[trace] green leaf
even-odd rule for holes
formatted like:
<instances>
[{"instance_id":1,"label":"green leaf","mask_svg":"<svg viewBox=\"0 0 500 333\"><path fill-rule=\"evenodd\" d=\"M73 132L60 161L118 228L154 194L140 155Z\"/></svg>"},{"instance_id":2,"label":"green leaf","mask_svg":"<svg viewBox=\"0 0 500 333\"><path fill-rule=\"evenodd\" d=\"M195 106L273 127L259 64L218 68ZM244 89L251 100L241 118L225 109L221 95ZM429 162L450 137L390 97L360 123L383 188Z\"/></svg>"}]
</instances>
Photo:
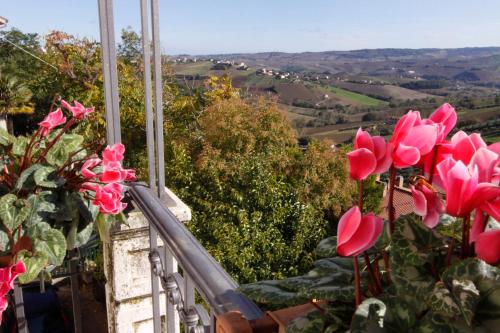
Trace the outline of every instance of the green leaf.
<instances>
[{"instance_id":1,"label":"green leaf","mask_svg":"<svg viewBox=\"0 0 500 333\"><path fill-rule=\"evenodd\" d=\"M496 288L500 286L500 268L488 264L480 259L474 258L468 258L451 265L442 275L442 280L449 284L451 284L454 279L466 279L472 281L477 288L482 293L486 293L492 288Z\"/></svg>"},{"instance_id":2,"label":"green leaf","mask_svg":"<svg viewBox=\"0 0 500 333\"><path fill-rule=\"evenodd\" d=\"M61 183L55 180L50 180L48 179L51 173L55 172L55 168L50 166L43 166L35 171L34 176L34 180L36 184L37 185L42 187L51 188L56 188L61 185L63 185Z\"/></svg>"},{"instance_id":3,"label":"green leaf","mask_svg":"<svg viewBox=\"0 0 500 333\"><path fill-rule=\"evenodd\" d=\"M428 302L432 311L446 317L452 318L459 315L465 320L468 325L471 325L475 311L476 305L479 299L479 292L474 285L472 281L468 280L453 280L451 288L448 288L443 281L437 282L431 295Z\"/></svg>"},{"instance_id":4,"label":"green leaf","mask_svg":"<svg viewBox=\"0 0 500 333\"><path fill-rule=\"evenodd\" d=\"M28 144L28 140L26 137L22 136L19 136L15 138L13 142L12 152L13 154L18 156L22 156L25 154L26 148Z\"/></svg>"},{"instance_id":5,"label":"green leaf","mask_svg":"<svg viewBox=\"0 0 500 333\"><path fill-rule=\"evenodd\" d=\"M21 250L18 254L18 259L23 261L26 267L26 272L19 277L19 281L24 284L24 283L28 283L38 278L40 272L48 263L48 255L43 252L36 252L31 255L25 250Z\"/></svg>"},{"instance_id":6,"label":"green leaf","mask_svg":"<svg viewBox=\"0 0 500 333\"><path fill-rule=\"evenodd\" d=\"M479 292L482 297L477 305L476 317L480 320L489 320L495 318L500 318L500 268L490 265L479 259L475 258L468 258L451 265L442 275L442 280L449 285L455 280L468 280L472 281Z\"/></svg>"},{"instance_id":7,"label":"green leaf","mask_svg":"<svg viewBox=\"0 0 500 333\"><path fill-rule=\"evenodd\" d=\"M418 327L414 331L418 333L437 333L435 332L444 333L471 333L475 332L471 327L467 327L466 323L459 319L451 320L449 318L440 316L441 315L429 312L418 322Z\"/></svg>"},{"instance_id":8,"label":"green leaf","mask_svg":"<svg viewBox=\"0 0 500 333\"><path fill-rule=\"evenodd\" d=\"M22 223L28 218L30 211L30 206L28 201L23 199L19 199L13 194L8 194L0 197L0 217L4 225L11 231L18 227Z\"/></svg>"},{"instance_id":9,"label":"green leaf","mask_svg":"<svg viewBox=\"0 0 500 333\"><path fill-rule=\"evenodd\" d=\"M58 142L47 152L46 157L47 162L52 165L59 167L63 166L67 161L69 157L69 153L66 147L62 142Z\"/></svg>"},{"instance_id":10,"label":"green leaf","mask_svg":"<svg viewBox=\"0 0 500 333\"><path fill-rule=\"evenodd\" d=\"M67 247L65 238L61 231L53 228L47 223L42 222L33 226L28 229L28 235L33 239L33 247L36 252L42 252L46 254L50 264L57 266L61 265L66 254Z\"/></svg>"},{"instance_id":11,"label":"green leaf","mask_svg":"<svg viewBox=\"0 0 500 333\"><path fill-rule=\"evenodd\" d=\"M101 241L105 243L109 243L110 241L110 224L106 219L104 214L98 214L96 221L97 230L98 230Z\"/></svg>"},{"instance_id":12,"label":"green leaf","mask_svg":"<svg viewBox=\"0 0 500 333\"><path fill-rule=\"evenodd\" d=\"M375 298L368 298L361 303L356 310L351 324L350 332L353 333L378 332L385 332L384 327L384 319L387 309L386 305L380 300Z\"/></svg>"},{"instance_id":13,"label":"green leaf","mask_svg":"<svg viewBox=\"0 0 500 333\"><path fill-rule=\"evenodd\" d=\"M434 261L440 250L439 249L444 247L445 241L433 230L428 228L422 224L420 217L414 214L410 214L402 217L396 221L390 253L390 265L392 269L392 277L395 289L399 299L409 306L411 311L418 313L423 311L427 308L425 302L427 295L433 290L435 283L435 278L431 275L430 270L427 266L434 265ZM414 320L410 316L409 320Z\"/></svg>"},{"instance_id":14,"label":"green leaf","mask_svg":"<svg viewBox=\"0 0 500 333\"><path fill-rule=\"evenodd\" d=\"M59 143L63 145L68 153L72 153L79 149L84 140L84 137L80 135L76 134L64 134L61 138Z\"/></svg>"},{"instance_id":15,"label":"green leaf","mask_svg":"<svg viewBox=\"0 0 500 333\"><path fill-rule=\"evenodd\" d=\"M88 224L84 229L77 233L75 244L74 246L76 247L80 247L86 244L89 240L92 235L94 228L93 224Z\"/></svg>"},{"instance_id":16,"label":"green leaf","mask_svg":"<svg viewBox=\"0 0 500 333\"><path fill-rule=\"evenodd\" d=\"M308 298L299 296L296 292L287 290L280 286L280 281L268 281L260 281L255 283L242 285L238 289L251 299L259 303L278 305L297 305L308 301Z\"/></svg>"},{"instance_id":17,"label":"green leaf","mask_svg":"<svg viewBox=\"0 0 500 333\"><path fill-rule=\"evenodd\" d=\"M296 317L289 322L286 327L286 333L315 333L322 332L325 324L325 320L321 313L317 309L303 316Z\"/></svg>"},{"instance_id":18,"label":"green leaf","mask_svg":"<svg viewBox=\"0 0 500 333\"><path fill-rule=\"evenodd\" d=\"M316 248L316 255L321 258L324 258L333 257L337 255L336 250L337 237L336 236L332 236L322 240L318 245Z\"/></svg>"},{"instance_id":19,"label":"green leaf","mask_svg":"<svg viewBox=\"0 0 500 333\"><path fill-rule=\"evenodd\" d=\"M30 177L31 176L39 169L43 167L41 164L34 164L28 168L23 171L20 175L16 183L15 187L16 191L24 187L31 188L34 186L34 183L30 184L26 186L26 183Z\"/></svg>"},{"instance_id":20,"label":"green leaf","mask_svg":"<svg viewBox=\"0 0 500 333\"><path fill-rule=\"evenodd\" d=\"M30 213L27 219L27 225L30 226L48 219L47 215L56 211L56 207L54 203L49 200L52 200L52 192L48 191L43 191L36 194L32 194L28 197L28 201L30 204Z\"/></svg>"},{"instance_id":21,"label":"green leaf","mask_svg":"<svg viewBox=\"0 0 500 333\"><path fill-rule=\"evenodd\" d=\"M432 261L436 248L444 247L444 240L438 236L438 234L421 223L421 218L415 214L410 214L400 217L395 223L395 229L393 235L391 258L398 266L406 265L419 266L423 265Z\"/></svg>"},{"instance_id":22,"label":"green leaf","mask_svg":"<svg viewBox=\"0 0 500 333\"><path fill-rule=\"evenodd\" d=\"M298 295L310 299L318 299L332 301L343 301L348 302L354 300L354 286L338 286L326 283L322 285L315 285L308 289L303 289L299 291Z\"/></svg>"},{"instance_id":23,"label":"green leaf","mask_svg":"<svg viewBox=\"0 0 500 333\"><path fill-rule=\"evenodd\" d=\"M468 280L452 280L452 293L456 302L459 306L462 316L468 325L472 325L472 321L475 315L476 307L480 297L479 292L476 288L472 281Z\"/></svg>"},{"instance_id":24,"label":"green leaf","mask_svg":"<svg viewBox=\"0 0 500 333\"><path fill-rule=\"evenodd\" d=\"M0 231L0 251L6 251L9 243L9 241L8 237L6 233L2 231Z\"/></svg>"},{"instance_id":25,"label":"green leaf","mask_svg":"<svg viewBox=\"0 0 500 333\"><path fill-rule=\"evenodd\" d=\"M119 214L113 215L115 220L116 221L128 227L129 227L129 225L128 220L123 212L120 212Z\"/></svg>"},{"instance_id":26,"label":"green leaf","mask_svg":"<svg viewBox=\"0 0 500 333\"><path fill-rule=\"evenodd\" d=\"M8 133L5 129L1 128L0 129L0 145L6 146L12 143L15 139L15 138Z\"/></svg>"}]
</instances>

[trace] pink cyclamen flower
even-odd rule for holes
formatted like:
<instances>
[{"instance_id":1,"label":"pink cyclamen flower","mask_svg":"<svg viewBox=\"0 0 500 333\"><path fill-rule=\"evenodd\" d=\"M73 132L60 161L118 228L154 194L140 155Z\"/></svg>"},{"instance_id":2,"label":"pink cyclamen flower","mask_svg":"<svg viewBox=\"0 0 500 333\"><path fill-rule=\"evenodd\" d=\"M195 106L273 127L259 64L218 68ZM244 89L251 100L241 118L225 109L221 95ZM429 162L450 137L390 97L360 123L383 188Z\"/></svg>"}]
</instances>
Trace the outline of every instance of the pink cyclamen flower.
<instances>
[{"instance_id":1,"label":"pink cyclamen flower","mask_svg":"<svg viewBox=\"0 0 500 333\"><path fill-rule=\"evenodd\" d=\"M487 146L479 133L473 133L469 135L463 131L459 131L453 135L451 139L452 151L452 156L455 160L459 160L468 165L476 151L482 148L486 148Z\"/></svg>"},{"instance_id":2,"label":"pink cyclamen flower","mask_svg":"<svg viewBox=\"0 0 500 333\"><path fill-rule=\"evenodd\" d=\"M492 177L491 182L499 186L500 182L500 142L496 142L496 143L489 145L488 148L491 151L495 152L498 156L497 162L496 162Z\"/></svg>"},{"instance_id":3,"label":"pink cyclamen flower","mask_svg":"<svg viewBox=\"0 0 500 333\"><path fill-rule=\"evenodd\" d=\"M91 170L101 163L101 159L97 158L91 158L93 159L88 159L83 165L81 169L81 173L85 178L90 179L95 177L97 175Z\"/></svg>"},{"instance_id":4,"label":"pink cyclamen flower","mask_svg":"<svg viewBox=\"0 0 500 333\"><path fill-rule=\"evenodd\" d=\"M65 100L61 100L61 103L63 107L72 112L74 118L78 119L79 120L84 119L86 116L94 111L94 108L86 108L81 104L76 101L74 101L75 106L72 106L67 102Z\"/></svg>"},{"instance_id":5,"label":"pink cyclamen flower","mask_svg":"<svg viewBox=\"0 0 500 333\"><path fill-rule=\"evenodd\" d=\"M125 181L133 181L137 180L136 176L135 171L134 169L125 169L125 170L127 174L125 178Z\"/></svg>"},{"instance_id":6,"label":"pink cyclamen flower","mask_svg":"<svg viewBox=\"0 0 500 333\"><path fill-rule=\"evenodd\" d=\"M446 193L446 209L448 214L459 217L463 217L470 213L477 208L481 208L490 213L490 209L484 206L494 201L500 196L500 187L491 183L486 182L478 183L479 175L477 166L469 168L461 161L455 161L451 157L438 164L437 168ZM496 219L500 218L498 215L491 215Z\"/></svg>"},{"instance_id":7,"label":"pink cyclamen flower","mask_svg":"<svg viewBox=\"0 0 500 333\"><path fill-rule=\"evenodd\" d=\"M476 253L477 257L494 266L500 259L500 230L490 230L482 233L477 237L475 248Z\"/></svg>"},{"instance_id":8,"label":"pink cyclamen flower","mask_svg":"<svg viewBox=\"0 0 500 333\"><path fill-rule=\"evenodd\" d=\"M5 296L0 296L0 326L2 323L3 312L7 309L8 305L7 297Z\"/></svg>"},{"instance_id":9,"label":"pink cyclamen flower","mask_svg":"<svg viewBox=\"0 0 500 333\"><path fill-rule=\"evenodd\" d=\"M4 268L0 268L0 297L5 296L10 290L14 288L14 281L17 276L23 274L26 270L26 265L21 261L19 261L15 264Z\"/></svg>"},{"instance_id":10,"label":"pink cyclamen flower","mask_svg":"<svg viewBox=\"0 0 500 333\"><path fill-rule=\"evenodd\" d=\"M350 166L349 170L351 178L357 180L362 180L372 174L379 174L387 171L391 164L392 160L391 155L393 146L386 143L383 137L379 136L371 136L368 132L364 131L360 128L357 132L354 142L354 146L355 150L347 154Z\"/></svg>"},{"instance_id":11,"label":"pink cyclamen flower","mask_svg":"<svg viewBox=\"0 0 500 333\"><path fill-rule=\"evenodd\" d=\"M410 111L400 119L396 125L394 131L393 136L390 141L394 148L392 156L395 167L399 168L403 168L415 165L421 160L421 157L431 152L436 144L438 137L439 125L431 123L427 124L422 122L419 111Z\"/></svg>"},{"instance_id":12,"label":"pink cyclamen flower","mask_svg":"<svg viewBox=\"0 0 500 333\"><path fill-rule=\"evenodd\" d=\"M102 154L103 166L106 166L108 163L113 162L120 162L123 160L124 156L125 148L123 144L119 143L118 143L111 146L107 146L104 150Z\"/></svg>"},{"instance_id":13,"label":"pink cyclamen flower","mask_svg":"<svg viewBox=\"0 0 500 333\"><path fill-rule=\"evenodd\" d=\"M433 122L441 125L437 141L442 142L455 126L457 122L457 115L455 110L449 103L445 103L431 114L428 119Z\"/></svg>"},{"instance_id":14,"label":"pink cyclamen flower","mask_svg":"<svg viewBox=\"0 0 500 333\"><path fill-rule=\"evenodd\" d=\"M471 243L475 242L480 234L484 232L486 226L486 222L487 222L485 214L484 214L482 209L478 208L475 212L474 218L471 230L469 241Z\"/></svg>"},{"instance_id":15,"label":"pink cyclamen flower","mask_svg":"<svg viewBox=\"0 0 500 333\"><path fill-rule=\"evenodd\" d=\"M415 213L423 217L423 222L426 226L430 228L434 228L439 222L440 215L445 212L445 207L439 196L438 192L424 185L418 183L414 186L411 186L412 195L415 208Z\"/></svg>"},{"instance_id":16,"label":"pink cyclamen flower","mask_svg":"<svg viewBox=\"0 0 500 333\"><path fill-rule=\"evenodd\" d=\"M128 175L128 171L122 168L122 166L120 162L109 162L103 166L103 171L101 175L99 175L99 180L104 183L109 183L120 182L125 181Z\"/></svg>"},{"instance_id":17,"label":"pink cyclamen flower","mask_svg":"<svg viewBox=\"0 0 500 333\"><path fill-rule=\"evenodd\" d=\"M342 216L339 222L337 232L337 252L340 256L351 257L357 256L373 246L382 232L383 224L383 220L372 213L362 216L358 206L354 206Z\"/></svg>"},{"instance_id":18,"label":"pink cyclamen flower","mask_svg":"<svg viewBox=\"0 0 500 333\"><path fill-rule=\"evenodd\" d=\"M39 125L41 130L42 136L46 136L52 129L66 122L66 117L63 116L62 110L59 107L56 111L49 113Z\"/></svg>"},{"instance_id":19,"label":"pink cyclamen flower","mask_svg":"<svg viewBox=\"0 0 500 333\"><path fill-rule=\"evenodd\" d=\"M123 199L123 186L117 183L110 183L101 188L98 184L97 186L93 188L95 192L95 198L93 204L99 207L101 213L110 214L114 215L119 213L126 208L127 204L120 201Z\"/></svg>"}]
</instances>

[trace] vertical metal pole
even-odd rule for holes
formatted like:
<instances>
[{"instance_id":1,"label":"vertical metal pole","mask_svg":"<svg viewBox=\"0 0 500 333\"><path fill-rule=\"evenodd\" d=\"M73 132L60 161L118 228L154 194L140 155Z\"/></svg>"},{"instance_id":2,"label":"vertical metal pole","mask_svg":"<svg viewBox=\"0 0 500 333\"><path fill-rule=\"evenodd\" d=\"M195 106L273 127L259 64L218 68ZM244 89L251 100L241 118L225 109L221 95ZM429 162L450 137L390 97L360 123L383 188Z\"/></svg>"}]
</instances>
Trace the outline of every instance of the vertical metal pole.
<instances>
[{"instance_id":1,"label":"vertical metal pole","mask_svg":"<svg viewBox=\"0 0 500 333\"><path fill-rule=\"evenodd\" d=\"M184 274L184 304L184 309L186 310L195 305L195 287L192 279L186 274ZM187 325L186 324L185 333L189 333Z\"/></svg>"},{"instance_id":2,"label":"vertical metal pole","mask_svg":"<svg viewBox=\"0 0 500 333\"><path fill-rule=\"evenodd\" d=\"M25 317L24 306L23 296L22 289L19 284L19 283L16 278L14 285L14 297L16 309L15 308L17 322L18 324L18 332L21 333L29 333L28 328L27 321Z\"/></svg>"},{"instance_id":3,"label":"vertical metal pole","mask_svg":"<svg viewBox=\"0 0 500 333\"><path fill-rule=\"evenodd\" d=\"M152 105L152 95L151 72L151 62L150 41L149 32L147 0L141 0L141 19L142 41L143 52L144 70L144 79L145 101L146 121L147 143L148 167L149 184L151 189L156 188L155 148L154 127L154 119Z\"/></svg>"},{"instance_id":4,"label":"vertical metal pole","mask_svg":"<svg viewBox=\"0 0 500 333\"><path fill-rule=\"evenodd\" d=\"M180 333L180 322L179 315L175 308L174 304L170 303L168 299L166 299L166 313L167 333ZM176 260L173 256L170 250L164 245L165 253L165 273L168 275L178 271L178 264Z\"/></svg>"},{"instance_id":5,"label":"vertical metal pole","mask_svg":"<svg viewBox=\"0 0 500 333\"><path fill-rule=\"evenodd\" d=\"M119 109L119 102L118 81L116 61L116 52L114 32L113 5L112 0L98 0L101 47L103 70L106 114L107 132L107 140L109 144L113 144L117 142L121 142L121 135Z\"/></svg>"},{"instance_id":6,"label":"vertical metal pole","mask_svg":"<svg viewBox=\"0 0 500 333\"><path fill-rule=\"evenodd\" d=\"M103 79L105 102L106 119L107 127L107 141L111 144L114 140L113 117L112 108L111 87L109 65L109 50L108 33L107 31L108 27L107 23L106 6L105 0L98 0L99 18L100 31L101 47L101 57L104 81Z\"/></svg>"},{"instance_id":7,"label":"vertical metal pole","mask_svg":"<svg viewBox=\"0 0 500 333\"><path fill-rule=\"evenodd\" d=\"M81 307L80 300L78 280L78 258L73 258L69 260L70 275L71 273L70 280L72 295L72 300L74 323L74 333L83 333L82 326Z\"/></svg>"},{"instance_id":8,"label":"vertical metal pole","mask_svg":"<svg viewBox=\"0 0 500 333\"><path fill-rule=\"evenodd\" d=\"M149 39L147 0L140 0L141 12L141 20L142 40L144 67L144 79L145 101L146 120L148 167L149 184L151 189L156 188L155 148L154 127L154 121L152 105L151 69L151 59ZM158 278L151 269L152 302L153 322L153 328L155 333L161 332L160 294ZM157 242L158 234L151 224L149 224L150 251L157 250Z\"/></svg>"},{"instance_id":9,"label":"vertical metal pole","mask_svg":"<svg viewBox=\"0 0 500 333\"><path fill-rule=\"evenodd\" d=\"M154 72L155 92L154 96L156 119L156 143L157 163L158 181L157 188L159 197L162 198L165 193L165 181L164 158L163 118L162 91L163 90L162 79L160 42L159 33L159 17L158 0L151 0L152 31L153 43Z\"/></svg>"}]
</instances>

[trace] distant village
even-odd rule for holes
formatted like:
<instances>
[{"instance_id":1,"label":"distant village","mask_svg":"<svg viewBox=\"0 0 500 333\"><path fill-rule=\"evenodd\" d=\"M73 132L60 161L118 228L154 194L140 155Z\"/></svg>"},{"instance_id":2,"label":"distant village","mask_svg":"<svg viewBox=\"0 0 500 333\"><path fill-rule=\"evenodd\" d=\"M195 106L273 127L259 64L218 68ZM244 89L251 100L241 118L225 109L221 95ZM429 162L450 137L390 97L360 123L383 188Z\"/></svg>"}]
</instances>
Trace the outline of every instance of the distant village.
<instances>
[{"instance_id":1,"label":"distant village","mask_svg":"<svg viewBox=\"0 0 500 333\"><path fill-rule=\"evenodd\" d=\"M322 80L334 80L338 81L376 85L384 85L389 83L382 80L375 80L353 79L352 76L342 72L333 74L328 71L321 73L313 73L301 72L297 73L293 72L270 68L258 68L255 73L256 75L263 76L269 76L281 80L288 80L294 83L302 81L319 82ZM170 59L174 63L186 63L209 62L213 63L212 70L227 70L233 68L237 70L245 71L249 70L249 66L243 62L225 59L208 58L200 57L183 56ZM390 70L397 76L401 78L407 78L419 80L423 79L413 70L404 69L392 67Z\"/></svg>"}]
</instances>

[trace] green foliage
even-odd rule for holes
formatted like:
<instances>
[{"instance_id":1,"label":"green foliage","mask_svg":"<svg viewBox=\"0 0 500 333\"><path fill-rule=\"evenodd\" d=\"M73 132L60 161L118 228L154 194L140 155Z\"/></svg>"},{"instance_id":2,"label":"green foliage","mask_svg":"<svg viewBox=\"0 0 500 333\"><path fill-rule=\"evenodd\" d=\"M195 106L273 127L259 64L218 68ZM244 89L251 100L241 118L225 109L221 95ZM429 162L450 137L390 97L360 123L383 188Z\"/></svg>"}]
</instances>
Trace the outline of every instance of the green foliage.
<instances>
[{"instance_id":1,"label":"green foliage","mask_svg":"<svg viewBox=\"0 0 500 333\"><path fill-rule=\"evenodd\" d=\"M197 111L197 102L193 100L178 105L184 109L183 114L173 108L167 113L166 176L169 186L192 208L193 218L188 227L214 257L240 282L252 282L260 279L281 278L304 272L314 260L312 251L321 238L333 228L341 211L350 204L353 188L348 179L344 153L334 153L327 143L313 142L305 152L298 148L295 134L275 104L262 100L250 104L238 98L218 99L202 112Z\"/></svg>"},{"instance_id":2,"label":"green foliage","mask_svg":"<svg viewBox=\"0 0 500 333\"><path fill-rule=\"evenodd\" d=\"M372 289L367 288L369 282L364 263L361 267L362 275L362 287L365 300L354 312L353 268L350 258L329 257L315 261L315 268L307 274L278 281L265 281L242 286L241 290L256 301L270 307L295 305L304 299L308 300L317 299L325 301L322 312L316 312L294 319L287 328L287 332L309 332L312 326L319 332L367 332L484 332L495 331L500 317L500 269L475 258L447 262L450 237L424 226L417 215L406 215L396 221L396 227L388 244L382 248L390 253L390 261L392 284L387 283L387 272L384 265L380 264L379 268L382 272L383 292L375 295ZM316 251L320 255L335 255L335 239L331 237L320 242ZM377 266L379 261L373 259L378 253L374 252L370 256ZM338 304L344 304L344 309Z\"/></svg>"},{"instance_id":3,"label":"green foliage","mask_svg":"<svg viewBox=\"0 0 500 333\"><path fill-rule=\"evenodd\" d=\"M6 73L6 70L0 67L0 115L10 115L22 113L32 113L33 109L29 103L31 99L32 94L29 88L15 76Z\"/></svg>"},{"instance_id":4,"label":"green foliage","mask_svg":"<svg viewBox=\"0 0 500 333\"><path fill-rule=\"evenodd\" d=\"M47 255L49 264L57 266L61 265L66 254L66 241L64 236L61 231L53 228L46 222L40 222L34 225L27 229L27 234L32 240L34 253L40 252Z\"/></svg>"},{"instance_id":5,"label":"green foliage","mask_svg":"<svg viewBox=\"0 0 500 333\"><path fill-rule=\"evenodd\" d=\"M24 262L26 268L26 272L19 277L19 281L22 283L28 283L32 281L38 277L42 269L45 268L48 263L48 254L44 252L38 251L34 253L30 253L26 250L23 250L18 253L18 259Z\"/></svg>"},{"instance_id":6,"label":"green foliage","mask_svg":"<svg viewBox=\"0 0 500 333\"><path fill-rule=\"evenodd\" d=\"M142 54L142 45L140 36L136 32L131 29L131 27L127 27L126 29L122 29L121 34L121 38L122 42L118 45L118 56L122 58L125 62L130 63L136 63L141 60Z\"/></svg>"},{"instance_id":7,"label":"green foliage","mask_svg":"<svg viewBox=\"0 0 500 333\"><path fill-rule=\"evenodd\" d=\"M17 228L20 224L24 222L29 215L30 211L29 202L25 200L19 199L16 195L12 194L8 194L0 197L0 218L4 226L11 230Z\"/></svg>"}]
</instances>

